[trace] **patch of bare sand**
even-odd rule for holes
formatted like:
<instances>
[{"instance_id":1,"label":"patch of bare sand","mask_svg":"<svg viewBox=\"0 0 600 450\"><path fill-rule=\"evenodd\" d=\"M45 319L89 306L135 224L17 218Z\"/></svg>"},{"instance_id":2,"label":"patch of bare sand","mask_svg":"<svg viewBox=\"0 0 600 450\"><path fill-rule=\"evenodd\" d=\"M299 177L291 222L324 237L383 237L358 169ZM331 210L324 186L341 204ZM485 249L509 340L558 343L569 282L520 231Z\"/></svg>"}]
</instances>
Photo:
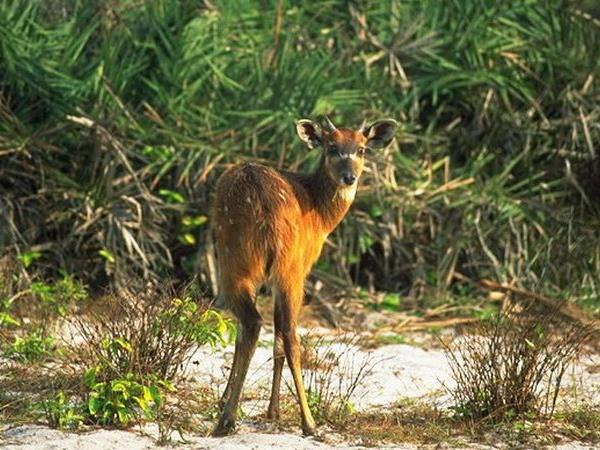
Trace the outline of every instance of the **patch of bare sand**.
<instances>
[{"instance_id":1,"label":"patch of bare sand","mask_svg":"<svg viewBox=\"0 0 600 450\"><path fill-rule=\"evenodd\" d=\"M286 450L317 450L333 448L343 450L361 449L366 447L325 444L313 438L306 438L296 434L284 433L271 434L258 432L243 427L237 434L221 438L186 436L186 442L177 442L173 445L158 447L152 438L137 433L117 430L99 430L82 433L68 433L37 425L27 425L4 430L0 439L0 447L5 450L73 450L77 449L112 450L137 450L171 448L187 448L213 450L281 449ZM384 447L410 450L418 448L413 445L396 446Z\"/></svg>"},{"instance_id":2,"label":"patch of bare sand","mask_svg":"<svg viewBox=\"0 0 600 450\"><path fill-rule=\"evenodd\" d=\"M320 330L326 338L322 345L329 346L330 351L348 357L355 368L367 363L371 364L370 372L357 387L353 399L355 409L385 408L403 399L424 397L442 406L445 402L443 385L451 386L450 369L443 351L439 349L405 344L385 345L372 349L367 349L341 341L333 330ZM361 442L353 442L342 436L329 435L325 426L321 430L322 440L302 437L299 428L294 432L283 432L269 428L262 423L260 417L265 412L269 395L272 372L272 332L263 331L255 356L252 361L245 387L250 399L243 402L244 419L240 421L240 428L236 435L222 438L207 437L202 434L185 433L185 443L174 433L172 437L174 444L180 448L209 449L288 449L308 450L333 448L342 449L367 448L353 445ZM81 433L68 433L37 425L25 425L16 427L5 427L0 433L0 448L26 450L62 449L66 450L85 449L155 449L157 432L150 426L146 428L144 434L134 431L108 430L97 430ZM221 392L226 382L233 355L233 345L213 352L207 348L198 348L192 356L187 375L199 386L210 385L215 392ZM589 373L584 366L598 365L598 361L591 360L572 372L572 381L576 381L588 391L597 394L600 390L600 373ZM383 446L379 448L411 449L420 448L451 448L444 446L418 446L407 444ZM588 445L575 442L570 442L553 448L578 450L592 448ZM479 449L502 448L500 443L494 447L473 444L463 448ZM288 369L284 370L284 385L293 386Z\"/></svg>"}]
</instances>

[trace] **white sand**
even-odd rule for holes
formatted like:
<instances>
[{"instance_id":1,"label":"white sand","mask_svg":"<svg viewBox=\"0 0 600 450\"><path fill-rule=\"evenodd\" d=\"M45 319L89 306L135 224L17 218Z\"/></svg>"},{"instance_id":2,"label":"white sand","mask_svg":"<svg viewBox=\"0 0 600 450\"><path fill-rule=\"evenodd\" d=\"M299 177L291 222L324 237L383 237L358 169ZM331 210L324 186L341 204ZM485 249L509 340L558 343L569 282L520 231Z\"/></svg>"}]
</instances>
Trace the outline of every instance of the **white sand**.
<instances>
[{"instance_id":1,"label":"white sand","mask_svg":"<svg viewBox=\"0 0 600 450\"><path fill-rule=\"evenodd\" d=\"M361 410L377 407L385 407L406 398L426 397L428 401L443 405L445 401L442 384L451 385L449 368L443 351L436 349L428 350L415 346L402 344L383 346L373 350L365 350L334 342L329 349L343 355L340 362L345 371L354 371L366 363L372 364L372 371L357 388L352 401L355 408ZM236 435L222 438L214 438L201 435L185 434L186 443L181 442L176 434L172 435L173 443L182 448L231 450L244 449L292 449L305 450L335 448L345 449L365 447L353 447L341 436L331 437L324 427L320 432L326 443L314 438L302 438L299 427L295 433L282 433L263 425L256 417L264 412L268 401L271 378L272 334L263 332L245 384L245 392L254 392L259 400L246 400L242 405L245 416ZM99 430L82 433L68 433L36 425L25 425L17 427L5 427L0 433L0 448L25 450L62 449L66 450L85 449L107 450L112 449L158 449L152 436L156 436L156 428L151 425L146 428L147 436L135 431ZM201 348L194 354L187 374L201 385L211 384L219 393L223 391L233 354L233 345L213 352L207 348ZM573 374L573 380L584 384L586 392L597 397L600 390L600 374L591 374L579 367ZM554 448L566 449L587 449L592 447L574 442ZM292 385L287 366L284 371L283 395L287 385ZM386 446L382 448L417 449L414 445ZM473 445L468 447L482 449L491 447ZM588 360L585 366L594 364L599 361Z\"/></svg>"}]
</instances>

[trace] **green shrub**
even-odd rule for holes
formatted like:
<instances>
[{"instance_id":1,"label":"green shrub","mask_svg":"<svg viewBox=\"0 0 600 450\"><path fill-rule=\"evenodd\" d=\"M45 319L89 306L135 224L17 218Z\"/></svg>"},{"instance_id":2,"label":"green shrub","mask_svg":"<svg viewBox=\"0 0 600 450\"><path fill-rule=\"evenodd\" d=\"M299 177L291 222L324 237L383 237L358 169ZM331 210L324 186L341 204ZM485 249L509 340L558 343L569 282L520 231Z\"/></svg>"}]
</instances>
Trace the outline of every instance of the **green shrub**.
<instances>
[{"instance_id":1,"label":"green shrub","mask_svg":"<svg viewBox=\"0 0 600 450\"><path fill-rule=\"evenodd\" d=\"M76 280L70 275L63 274L63 277L52 283L40 282L33 282L30 286L31 293L38 299L43 308L50 310L49 314L53 313L60 316L64 316L68 313L68 308L75 303L83 300L87 298L87 292L84 285Z\"/></svg>"},{"instance_id":2,"label":"green shrub","mask_svg":"<svg viewBox=\"0 0 600 450\"><path fill-rule=\"evenodd\" d=\"M210 309L205 305L194 301L186 294L176 298L172 293L158 290L144 293L132 293L124 291L102 299L102 305L93 309L85 316L78 316L71 318L83 337L85 345L77 350L83 353L84 360L98 366L112 379L122 378L131 373L140 377L155 375L161 379L172 380L185 366L191 357L193 348L199 346L224 344L228 342L234 330L232 322L222 317L220 313Z\"/></svg>"},{"instance_id":3,"label":"green shrub","mask_svg":"<svg viewBox=\"0 0 600 450\"><path fill-rule=\"evenodd\" d=\"M11 313L12 305L13 301L9 299L4 299L0 299L0 327L19 327L20 323L17 318L14 317L13 313Z\"/></svg>"}]
</instances>

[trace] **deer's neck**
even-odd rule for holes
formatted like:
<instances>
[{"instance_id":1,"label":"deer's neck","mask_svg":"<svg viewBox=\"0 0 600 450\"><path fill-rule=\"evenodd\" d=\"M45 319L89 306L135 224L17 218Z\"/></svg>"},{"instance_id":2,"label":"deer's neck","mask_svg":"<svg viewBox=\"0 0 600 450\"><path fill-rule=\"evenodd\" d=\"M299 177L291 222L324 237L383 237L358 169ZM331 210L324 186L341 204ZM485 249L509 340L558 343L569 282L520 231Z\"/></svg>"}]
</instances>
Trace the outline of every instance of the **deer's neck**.
<instances>
[{"instance_id":1,"label":"deer's neck","mask_svg":"<svg viewBox=\"0 0 600 450\"><path fill-rule=\"evenodd\" d=\"M349 187L343 187L329 177L326 171L324 163L324 159L322 159L318 169L312 174L308 176L308 182L307 186L317 217L325 231L329 234L340 223L348 211L354 199L356 191L357 183Z\"/></svg>"}]
</instances>

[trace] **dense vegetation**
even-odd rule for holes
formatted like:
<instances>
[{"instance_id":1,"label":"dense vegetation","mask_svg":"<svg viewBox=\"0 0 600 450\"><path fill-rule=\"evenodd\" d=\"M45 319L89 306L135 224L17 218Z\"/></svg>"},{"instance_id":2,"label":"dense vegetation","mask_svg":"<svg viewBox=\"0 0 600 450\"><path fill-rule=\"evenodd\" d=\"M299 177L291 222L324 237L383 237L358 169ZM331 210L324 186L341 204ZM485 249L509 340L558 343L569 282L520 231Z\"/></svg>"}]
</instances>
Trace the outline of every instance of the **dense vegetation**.
<instances>
[{"instance_id":1,"label":"dense vegetation","mask_svg":"<svg viewBox=\"0 0 600 450\"><path fill-rule=\"evenodd\" d=\"M228 163L250 159L297 170L310 170L318 158L294 137L294 118L328 115L338 124L357 125L365 118L393 117L402 122L397 144L369 156L368 171L351 215L331 239L315 274L335 284L408 294L427 301L443 292L465 294L467 279L489 278L551 295L566 295L598 308L600 260L600 21L596 3L560 0L369 1L155 1L11 0L0 4L0 269L53 277L66 272L99 287L135 276L188 278L198 270L207 276L204 263L195 269L198 252L206 241L208 206L214 181Z\"/></svg>"}]
</instances>

